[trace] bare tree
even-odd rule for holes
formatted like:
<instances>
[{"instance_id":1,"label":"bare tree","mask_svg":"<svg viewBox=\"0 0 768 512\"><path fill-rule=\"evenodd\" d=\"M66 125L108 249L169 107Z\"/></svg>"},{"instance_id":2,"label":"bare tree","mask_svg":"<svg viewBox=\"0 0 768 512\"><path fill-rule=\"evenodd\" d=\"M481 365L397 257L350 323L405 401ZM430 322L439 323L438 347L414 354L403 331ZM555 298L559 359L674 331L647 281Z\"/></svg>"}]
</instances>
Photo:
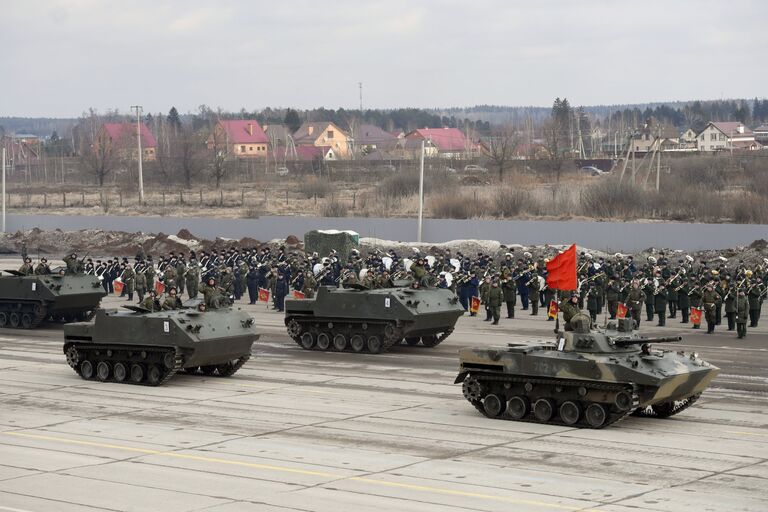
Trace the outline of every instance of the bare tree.
<instances>
[{"instance_id":1,"label":"bare tree","mask_svg":"<svg viewBox=\"0 0 768 512\"><path fill-rule=\"evenodd\" d=\"M488 146L488 156L491 166L497 170L499 179L501 182L503 179L504 172L515 155L515 150L519 142L519 138L514 129L508 126L490 138Z\"/></svg>"},{"instance_id":2,"label":"bare tree","mask_svg":"<svg viewBox=\"0 0 768 512\"><path fill-rule=\"evenodd\" d=\"M231 167L231 163L228 154L225 138L216 127L215 123L211 123L210 136L208 145L211 157L210 171L216 183L216 188L220 188L221 182Z\"/></svg>"},{"instance_id":3,"label":"bare tree","mask_svg":"<svg viewBox=\"0 0 768 512\"><path fill-rule=\"evenodd\" d=\"M94 176L99 186L103 186L105 178L112 172L119 162L119 156L114 143L103 128L103 123L97 111L93 109L89 109L88 113L84 113L77 127L77 149L82 163Z\"/></svg>"},{"instance_id":4,"label":"bare tree","mask_svg":"<svg viewBox=\"0 0 768 512\"><path fill-rule=\"evenodd\" d=\"M195 132L189 127L183 127L178 130L178 135L174 146L177 165L184 182L186 188L190 188L194 177L198 174L203 164L204 158L203 150L204 148L204 142L200 134ZM226 169L224 173L216 173L217 179L217 187L219 186L220 180L225 174Z\"/></svg>"}]
</instances>

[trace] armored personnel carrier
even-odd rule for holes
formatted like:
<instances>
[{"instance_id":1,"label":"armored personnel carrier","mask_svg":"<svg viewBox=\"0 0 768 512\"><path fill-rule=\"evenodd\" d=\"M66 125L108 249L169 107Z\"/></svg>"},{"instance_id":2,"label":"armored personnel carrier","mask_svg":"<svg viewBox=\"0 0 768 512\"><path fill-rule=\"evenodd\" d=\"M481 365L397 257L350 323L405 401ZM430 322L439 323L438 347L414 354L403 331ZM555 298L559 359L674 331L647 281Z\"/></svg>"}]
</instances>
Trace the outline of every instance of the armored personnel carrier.
<instances>
[{"instance_id":1,"label":"armored personnel carrier","mask_svg":"<svg viewBox=\"0 0 768 512\"><path fill-rule=\"evenodd\" d=\"M682 411L694 403L720 370L702 360L694 353L652 349L651 344L681 341L680 337L645 338L634 333L629 319L609 324L606 330L589 332L589 317L578 315L570 322L576 325L573 331L560 332L555 343L527 344L510 344L506 347L490 348L466 348L459 351L460 372L454 383L463 383L464 397L487 417L582 427L601 428L611 424L632 413L641 416L669 417Z\"/></svg>"},{"instance_id":2,"label":"armored personnel carrier","mask_svg":"<svg viewBox=\"0 0 768 512\"><path fill-rule=\"evenodd\" d=\"M23 329L35 328L47 319L58 321L67 321L84 320L97 309L101 300L106 294L98 278L91 275L81 274L68 274L24 275L14 271L6 270L10 275L0 275L0 327L25 328Z\"/></svg>"},{"instance_id":3,"label":"armored personnel carrier","mask_svg":"<svg viewBox=\"0 0 768 512\"><path fill-rule=\"evenodd\" d=\"M290 336L305 350L327 350L377 353L384 352L405 339L409 345L421 344L427 347L435 347L452 332L457 320L464 312L453 293L448 289L426 288L416 289L405 287L370 289L356 284L345 288L320 287L314 299L290 299L285 301L285 322Z\"/></svg>"},{"instance_id":4,"label":"armored personnel carrier","mask_svg":"<svg viewBox=\"0 0 768 512\"><path fill-rule=\"evenodd\" d=\"M253 319L245 312L229 308L202 312L195 309L186 309L150 312L138 306L123 306L131 311L99 310L91 322L65 324L63 350L68 364L84 379L156 386L162 384L180 370L212 376L230 377L251 357L251 344L259 338L253 327Z\"/></svg>"}]
</instances>

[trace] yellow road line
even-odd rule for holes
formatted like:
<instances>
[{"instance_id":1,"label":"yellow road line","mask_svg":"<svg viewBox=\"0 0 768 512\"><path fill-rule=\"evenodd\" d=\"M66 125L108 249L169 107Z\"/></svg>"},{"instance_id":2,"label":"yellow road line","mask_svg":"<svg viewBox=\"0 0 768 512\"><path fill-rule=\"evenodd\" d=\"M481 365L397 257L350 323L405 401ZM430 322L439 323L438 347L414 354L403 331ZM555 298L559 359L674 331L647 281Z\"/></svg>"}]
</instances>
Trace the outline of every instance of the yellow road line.
<instances>
[{"instance_id":1,"label":"yellow road line","mask_svg":"<svg viewBox=\"0 0 768 512\"><path fill-rule=\"evenodd\" d=\"M347 480L370 484L375 486L395 488L445 495L471 498L551 509L573 511L598 512L578 506L564 505L542 501L515 498L436 487L388 481L365 477L352 477L321 471L316 471L264 464L246 462L215 457L209 457L113 444L70 439L54 436L16 432L0 432L0 435L63 443L67 444L109 449L146 455L156 455L172 458L251 468L277 472L320 477L336 480Z\"/></svg>"},{"instance_id":2,"label":"yellow road line","mask_svg":"<svg viewBox=\"0 0 768 512\"><path fill-rule=\"evenodd\" d=\"M727 433L736 434L738 435L753 436L768 437L768 433L758 433L739 431L724 431Z\"/></svg>"}]
</instances>

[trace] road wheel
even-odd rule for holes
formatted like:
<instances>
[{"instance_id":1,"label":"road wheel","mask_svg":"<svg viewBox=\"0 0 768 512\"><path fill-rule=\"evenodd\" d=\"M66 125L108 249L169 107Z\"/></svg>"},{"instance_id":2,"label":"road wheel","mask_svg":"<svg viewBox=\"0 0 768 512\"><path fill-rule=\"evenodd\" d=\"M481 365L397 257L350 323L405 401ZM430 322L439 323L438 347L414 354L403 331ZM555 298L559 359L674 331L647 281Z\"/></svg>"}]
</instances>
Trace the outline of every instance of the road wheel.
<instances>
[{"instance_id":1,"label":"road wheel","mask_svg":"<svg viewBox=\"0 0 768 512\"><path fill-rule=\"evenodd\" d=\"M154 386L158 385L161 380L162 374L161 370L158 366L153 364L148 367L147 374L147 380L150 385Z\"/></svg>"},{"instance_id":2,"label":"road wheel","mask_svg":"<svg viewBox=\"0 0 768 512\"><path fill-rule=\"evenodd\" d=\"M94 368L92 363L88 360L84 360L81 364L80 368L81 370L81 375L84 379L89 380L93 377L94 372Z\"/></svg>"},{"instance_id":3,"label":"road wheel","mask_svg":"<svg viewBox=\"0 0 768 512\"><path fill-rule=\"evenodd\" d=\"M306 350L311 350L314 345L315 340L311 332L306 332L301 334L300 341L301 347Z\"/></svg>"},{"instance_id":4,"label":"road wheel","mask_svg":"<svg viewBox=\"0 0 768 512\"><path fill-rule=\"evenodd\" d=\"M0 327L6 327L8 323L8 314L4 312L0 312Z\"/></svg>"},{"instance_id":5,"label":"road wheel","mask_svg":"<svg viewBox=\"0 0 768 512\"><path fill-rule=\"evenodd\" d=\"M31 328L31 327L33 323L33 319L32 315L28 313L23 313L21 317L20 323L22 328L27 329Z\"/></svg>"},{"instance_id":6,"label":"road wheel","mask_svg":"<svg viewBox=\"0 0 768 512\"><path fill-rule=\"evenodd\" d=\"M595 428L600 428L604 424L607 419L608 415L606 409L602 404L596 403L592 403L586 408L585 413L585 418L590 427Z\"/></svg>"},{"instance_id":7,"label":"road wheel","mask_svg":"<svg viewBox=\"0 0 768 512\"><path fill-rule=\"evenodd\" d=\"M347 345L347 340L344 335L339 333L333 337L333 347L335 351L341 352L345 350Z\"/></svg>"},{"instance_id":8,"label":"road wheel","mask_svg":"<svg viewBox=\"0 0 768 512\"><path fill-rule=\"evenodd\" d=\"M579 420L581 415L581 407L576 402L570 401L564 401L559 408L559 415L561 419L564 423L568 425L572 425L576 424Z\"/></svg>"},{"instance_id":9,"label":"road wheel","mask_svg":"<svg viewBox=\"0 0 768 512\"><path fill-rule=\"evenodd\" d=\"M505 403L505 401L501 399L495 394L490 394L485 397L483 401L483 405L485 412L488 417L493 418L497 417L502 414Z\"/></svg>"},{"instance_id":10,"label":"road wheel","mask_svg":"<svg viewBox=\"0 0 768 512\"><path fill-rule=\"evenodd\" d=\"M108 362L104 361L100 361L97 365L96 370L96 375L98 380L102 382L108 380L110 373L110 366Z\"/></svg>"},{"instance_id":11,"label":"road wheel","mask_svg":"<svg viewBox=\"0 0 768 512\"><path fill-rule=\"evenodd\" d=\"M113 371L115 381L122 382L127 378L128 370L125 364L121 362L117 362L119 363L115 363Z\"/></svg>"},{"instance_id":12,"label":"road wheel","mask_svg":"<svg viewBox=\"0 0 768 512\"><path fill-rule=\"evenodd\" d=\"M15 312L11 312L9 315L9 323L12 328L18 328L20 324L20 316L19 314Z\"/></svg>"},{"instance_id":13,"label":"road wheel","mask_svg":"<svg viewBox=\"0 0 768 512\"><path fill-rule=\"evenodd\" d=\"M621 391L614 397L614 404L617 410L621 412L627 411L633 406L633 401L632 397L630 393L626 391Z\"/></svg>"},{"instance_id":14,"label":"road wheel","mask_svg":"<svg viewBox=\"0 0 768 512\"><path fill-rule=\"evenodd\" d=\"M365 340L362 335L356 334L351 337L350 342L351 349L355 352L362 352L365 348L366 345Z\"/></svg>"},{"instance_id":15,"label":"road wheel","mask_svg":"<svg viewBox=\"0 0 768 512\"><path fill-rule=\"evenodd\" d=\"M542 398L537 400L534 404L533 409L534 416L538 421L543 422L547 422L551 419L554 414L555 407L551 399Z\"/></svg>"},{"instance_id":16,"label":"road wheel","mask_svg":"<svg viewBox=\"0 0 768 512\"><path fill-rule=\"evenodd\" d=\"M132 364L130 370L130 378L132 382L137 383L141 383L144 378L144 371L143 367L139 364Z\"/></svg>"},{"instance_id":17,"label":"road wheel","mask_svg":"<svg viewBox=\"0 0 768 512\"><path fill-rule=\"evenodd\" d=\"M321 333L321 335L318 335L316 344L317 348L324 351L328 350L331 344L330 338L326 333Z\"/></svg>"},{"instance_id":18,"label":"road wheel","mask_svg":"<svg viewBox=\"0 0 768 512\"><path fill-rule=\"evenodd\" d=\"M368 338L367 343L367 347L369 352L373 354L379 354L382 350L383 344L378 336L373 335Z\"/></svg>"},{"instance_id":19,"label":"road wheel","mask_svg":"<svg viewBox=\"0 0 768 512\"><path fill-rule=\"evenodd\" d=\"M418 337L408 337L410 338L405 338L406 343L410 346L415 346L419 344L420 340L420 338Z\"/></svg>"},{"instance_id":20,"label":"road wheel","mask_svg":"<svg viewBox=\"0 0 768 512\"><path fill-rule=\"evenodd\" d=\"M507 401L507 413L513 420L519 420L525 417L530 412L530 402L527 397L521 396L515 396Z\"/></svg>"}]
</instances>

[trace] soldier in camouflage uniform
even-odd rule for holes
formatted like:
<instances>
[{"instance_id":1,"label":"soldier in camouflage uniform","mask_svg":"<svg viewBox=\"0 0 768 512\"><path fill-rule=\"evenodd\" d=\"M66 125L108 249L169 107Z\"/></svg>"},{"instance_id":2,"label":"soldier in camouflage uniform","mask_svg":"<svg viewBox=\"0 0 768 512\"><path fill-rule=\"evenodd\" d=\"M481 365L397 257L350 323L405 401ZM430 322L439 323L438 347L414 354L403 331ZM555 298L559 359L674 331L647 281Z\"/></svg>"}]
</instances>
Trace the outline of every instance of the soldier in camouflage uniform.
<instances>
[{"instance_id":1,"label":"soldier in camouflage uniform","mask_svg":"<svg viewBox=\"0 0 768 512\"><path fill-rule=\"evenodd\" d=\"M646 300L646 294L640 287L638 282L634 281L628 294L627 295L627 305L632 317L635 322L637 328L639 329L641 320L640 317L643 304Z\"/></svg>"},{"instance_id":2,"label":"soldier in camouflage uniform","mask_svg":"<svg viewBox=\"0 0 768 512\"><path fill-rule=\"evenodd\" d=\"M493 319L492 325L498 325L500 317L500 310L503 299L503 292L499 286L498 281L493 281L488 292L487 301L487 305Z\"/></svg>"},{"instance_id":3,"label":"soldier in camouflage uniform","mask_svg":"<svg viewBox=\"0 0 768 512\"><path fill-rule=\"evenodd\" d=\"M739 289L735 304L736 314L736 322L738 337L740 339L745 337L747 333L747 322L749 315L749 300L744 289Z\"/></svg>"},{"instance_id":4,"label":"soldier in camouflage uniform","mask_svg":"<svg viewBox=\"0 0 768 512\"><path fill-rule=\"evenodd\" d=\"M719 299L719 295L714 290L712 285L708 283L701 297L702 304L704 308L706 323L707 321L707 334L712 334L714 331L716 323L715 309L716 303Z\"/></svg>"},{"instance_id":5,"label":"soldier in camouflage uniform","mask_svg":"<svg viewBox=\"0 0 768 512\"><path fill-rule=\"evenodd\" d=\"M200 268L197 263L198 262L193 256L190 260L190 267L187 269L184 277L188 296L191 300L197 298L198 294L198 284L201 278L200 272Z\"/></svg>"},{"instance_id":6,"label":"soldier in camouflage uniform","mask_svg":"<svg viewBox=\"0 0 768 512\"><path fill-rule=\"evenodd\" d=\"M517 292L517 286L515 281L512 277L511 270L507 267L504 268L501 287L502 289L504 301L506 304L507 314L507 318L515 318L515 311Z\"/></svg>"}]
</instances>

